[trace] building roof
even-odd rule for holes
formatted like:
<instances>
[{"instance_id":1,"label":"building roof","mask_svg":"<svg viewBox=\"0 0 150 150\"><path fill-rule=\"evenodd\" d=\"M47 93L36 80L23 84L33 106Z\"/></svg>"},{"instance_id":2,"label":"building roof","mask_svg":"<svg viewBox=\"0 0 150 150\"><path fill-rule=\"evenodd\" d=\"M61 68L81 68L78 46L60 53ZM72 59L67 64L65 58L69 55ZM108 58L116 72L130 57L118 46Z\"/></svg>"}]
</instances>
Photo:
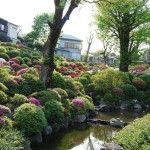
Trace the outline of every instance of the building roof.
<instances>
[{"instance_id":1,"label":"building roof","mask_svg":"<svg viewBox=\"0 0 150 150\"><path fill-rule=\"evenodd\" d=\"M82 41L82 40L72 35L67 34L63 34L60 38L61 39L73 40L78 41Z\"/></svg>"},{"instance_id":2,"label":"building roof","mask_svg":"<svg viewBox=\"0 0 150 150\"><path fill-rule=\"evenodd\" d=\"M18 27L19 26L15 24L8 21L7 20L0 17L0 19L1 19L7 22L8 23L12 24Z\"/></svg>"}]
</instances>

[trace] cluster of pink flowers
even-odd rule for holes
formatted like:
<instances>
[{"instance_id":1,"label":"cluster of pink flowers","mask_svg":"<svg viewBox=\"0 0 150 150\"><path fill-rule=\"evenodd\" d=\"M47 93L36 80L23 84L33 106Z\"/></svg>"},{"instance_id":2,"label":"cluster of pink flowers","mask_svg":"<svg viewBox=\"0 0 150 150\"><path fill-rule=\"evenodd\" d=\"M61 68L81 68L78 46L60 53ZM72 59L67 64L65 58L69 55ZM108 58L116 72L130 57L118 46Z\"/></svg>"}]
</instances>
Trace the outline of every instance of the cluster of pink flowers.
<instances>
[{"instance_id":1,"label":"cluster of pink flowers","mask_svg":"<svg viewBox=\"0 0 150 150\"><path fill-rule=\"evenodd\" d=\"M21 75L27 72L27 69L26 68L19 70L17 73L17 75Z\"/></svg>"},{"instance_id":2,"label":"cluster of pink flowers","mask_svg":"<svg viewBox=\"0 0 150 150\"><path fill-rule=\"evenodd\" d=\"M11 59L8 60L11 61L12 61L18 64L20 64L20 63L19 59L15 58L11 58Z\"/></svg>"},{"instance_id":3,"label":"cluster of pink flowers","mask_svg":"<svg viewBox=\"0 0 150 150\"><path fill-rule=\"evenodd\" d=\"M0 105L0 115L3 115L11 112L9 108L3 105Z\"/></svg>"},{"instance_id":4,"label":"cluster of pink flowers","mask_svg":"<svg viewBox=\"0 0 150 150\"><path fill-rule=\"evenodd\" d=\"M8 63L11 65L16 63L13 61L8 61Z\"/></svg>"},{"instance_id":5,"label":"cluster of pink flowers","mask_svg":"<svg viewBox=\"0 0 150 150\"><path fill-rule=\"evenodd\" d=\"M21 66L19 64L15 63L10 66L16 71L21 69Z\"/></svg>"},{"instance_id":6,"label":"cluster of pink flowers","mask_svg":"<svg viewBox=\"0 0 150 150\"><path fill-rule=\"evenodd\" d=\"M74 63L73 63L69 65L73 68L77 68L77 65Z\"/></svg>"},{"instance_id":7,"label":"cluster of pink flowers","mask_svg":"<svg viewBox=\"0 0 150 150\"><path fill-rule=\"evenodd\" d=\"M81 99L73 99L72 102L73 107L79 110L83 107L85 106L85 104L83 100Z\"/></svg>"},{"instance_id":8,"label":"cluster of pink flowers","mask_svg":"<svg viewBox=\"0 0 150 150\"><path fill-rule=\"evenodd\" d=\"M50 90L49 88L50 94L54 94L53 93L57 95L60 100L61 100L61 97L59 93L57 93L59 92L50 88Z\"/></svg>"},{"instance_id":9,"label":"cluster of pink flowers","mask_svg":"<svg viewBox=\"0 0 150 150\"><path fill-rule=\"evenodd\" d=\"M39 100L33 97L30 97L27 101L31 103L37 105L35 106L40 106L40 104Z\"/></svg>"}]
</instances>

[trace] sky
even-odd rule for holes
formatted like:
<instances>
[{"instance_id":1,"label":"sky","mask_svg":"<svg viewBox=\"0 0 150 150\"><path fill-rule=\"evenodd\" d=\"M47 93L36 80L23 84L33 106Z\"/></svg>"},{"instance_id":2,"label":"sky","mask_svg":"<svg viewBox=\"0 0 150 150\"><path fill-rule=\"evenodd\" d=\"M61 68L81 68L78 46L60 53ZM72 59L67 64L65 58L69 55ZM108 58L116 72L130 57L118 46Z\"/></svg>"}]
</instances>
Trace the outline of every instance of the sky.
<instances>
[{"instance_id":1,"label":"sky","mask_svg":"<svg viewBox=\"0 0 150 150\"><path fill-rule=\"evenodd\" d=\"M0 18L2 18L8 21L18 25L21 26L22 30L23 33L27 33L31 31L31 27L33 24L33 18L38 14L47 13L51 13L54 11L54 7L53 0L2 0L1 3L0 14ZM90 26L89 26L94 20L93 16L94 8L91 4L87 4L75 9L72 13L69 20L67 21L63 28L63 33L66 34L70 34L77 37L82 40L83 40L83 48L82 53L84 53L87 49L88 45L87 44L87 38L91 30L95 33L93 28L92 30ZM99 41L95 35L91 48L91 52L102 49L103 48L101 43L100 40Z\"/></svg>"}]
</instances>

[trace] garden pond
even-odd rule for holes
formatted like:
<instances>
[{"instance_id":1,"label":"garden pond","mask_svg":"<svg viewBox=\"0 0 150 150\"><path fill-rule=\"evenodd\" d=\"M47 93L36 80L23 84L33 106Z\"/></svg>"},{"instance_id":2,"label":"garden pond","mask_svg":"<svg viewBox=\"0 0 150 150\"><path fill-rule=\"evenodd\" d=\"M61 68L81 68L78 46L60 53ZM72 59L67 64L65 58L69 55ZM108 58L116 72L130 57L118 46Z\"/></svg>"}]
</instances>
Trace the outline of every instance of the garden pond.
<instances>
[{"instance_id":1,"label":"garden pond","mask_svg":"<svg viewBox=\"0 0 150 150\"><path fill-rule=\"evenodd\" d=\"M75 127L71 127L60 132L50 136L44 137L43 142L42 144L36 144L31 146L32 148L32 150L98 150L103 147L104 143L107 142L111 141L111 140L115 133L122 129L120 128L116 128L108 126L92 126L78 125ZM139 118L143 116L148 112L144 111L131 111L127 110L129 111L123 111L103 112L99 112L97 116L94 118L104 120L109 120L113 118L120 118L122 121L127 122L132 122L134 119Z\"/></svg>"}]
</instances>

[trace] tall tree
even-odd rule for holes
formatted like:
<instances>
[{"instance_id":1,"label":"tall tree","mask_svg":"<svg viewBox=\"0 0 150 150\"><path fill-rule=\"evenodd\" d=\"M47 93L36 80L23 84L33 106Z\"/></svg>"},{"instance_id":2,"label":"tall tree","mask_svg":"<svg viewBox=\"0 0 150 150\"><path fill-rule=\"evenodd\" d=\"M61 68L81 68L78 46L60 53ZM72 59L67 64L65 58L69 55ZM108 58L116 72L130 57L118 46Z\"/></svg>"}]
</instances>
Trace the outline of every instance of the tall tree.
<instances>
[{"instance_id":1,"label":"tall tree","mask_svg":"<svg viewBox=\"0 0 150 150\"><path fill-rule=\"evenodd\" d=\"M47 41L45 45L45 49L44 58L45 59L47 63L44 65L42 67L40 78L44 83L45 83L46 87L51 87L51 84L52 74L55 68L54 59L54 54L57 42L60 35L61 31L67 20L69 20L70 16L74 9L78 7L79 5L80 4L85 1L85 2L94 3L100 3L98 2L102 0L52 0L54 1L55 9L53 20L48 22L49 28L50 26L50 32Z\"/></svg>"},{"instance_id":2,"label":"tall tree","mask_svg":"<svg viewBox=\"0 0 150 150\"><path fill-rule=\"evenodd\" d=\"M48 26L47 22L52 20L53 18L53 14L43 13L41 14L39 16L39 14L35 17L34 18L32 27L32 31L25 36L24 38L28 45L29 44L29 46L34 47L38 47L36 46L41 45L42 48L45 43L48 37L50 30L49 26ZM33 46L30 45L31 44L32 42Z\"/></svg>"},{"instance_id":3,"label":"tall tree","mask_svg":"<svg viewBox=\"0 0 150 150\"><path fill-rule=\"evenodd\" d=\"M138 50L140 45L147 39L148 33L150 33L150 11L148 3L148 0L112 0L111 3L112 1L111 5L110 3L101 2L98 6L98 12L99 12L96 17L97 23L97 25L100 31L104 32L113 38L117 38L119 42L120 58L120 65L119 67L120 71L128 72L128 65L132 62L132 55L136 53L137 53Z\"/></svg>"},{"instance_id":4,"label":"tall tree","mask_svg":"<svg viewBox=\"0 0 150 150\"><path fill-rule=\"evenodd\" d=\"M84 61L87 62L89 53L90 51L91 46L93 42L94 35L91 31L88 37L87 36L87 41L88 47L86 52L85 59Z\"/></svg>"}]
</instances>

